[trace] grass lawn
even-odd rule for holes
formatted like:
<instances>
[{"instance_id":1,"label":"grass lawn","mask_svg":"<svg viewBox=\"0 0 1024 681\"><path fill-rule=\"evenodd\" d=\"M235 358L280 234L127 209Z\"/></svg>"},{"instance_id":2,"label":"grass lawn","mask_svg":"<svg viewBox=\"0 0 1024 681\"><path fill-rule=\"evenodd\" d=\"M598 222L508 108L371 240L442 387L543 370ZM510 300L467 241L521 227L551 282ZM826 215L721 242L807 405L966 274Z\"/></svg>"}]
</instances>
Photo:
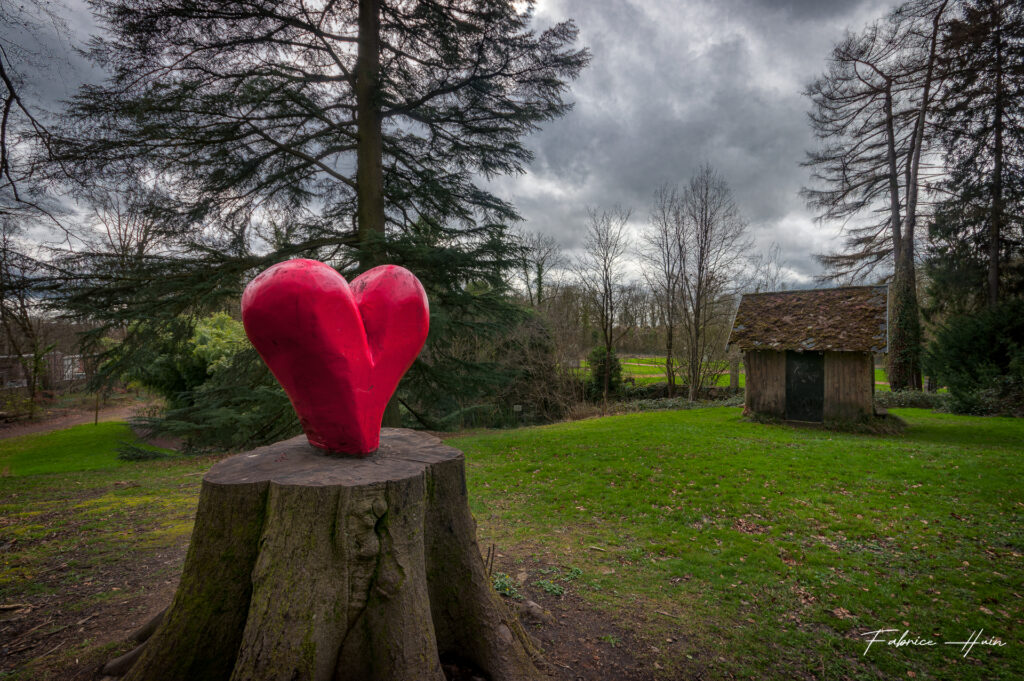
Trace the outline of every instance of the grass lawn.
<instances>
[{"instance_id":1,"label":"grass lawn","mask_svg":"<svg viewBox=\"0 0 1024 681\"><path fill-rule=\"evenodd\" d=\"M563 571L583 570L572 588L625 626L644 633L658 652L650 651L669 678L689 677L698 671L711 677L867 679L886 678L1024 679L1024 653L1021 649L1022 599L1024 421L939 415L920 410L892 410L911 424L902 436L853 435L742 422L739 409L720 408L630 415L453 439L468 456L471 499L484 536L511 555ZM937 641L934 649L875 645L866 656L864 632L892 629ZM976 648L965 658L958 647L942 642L964 640L976 629L1001 638L1008 646Z\"/></svg>"},{"instance_id":2,"label":"grass lawn","mask_svg":"<svg viewBox=\"0 0 1024 681\"><path fill-rule=\"evenodd\" d=\"M882 368L875 368L874 373L875 391L881 391L886 392L890 391L886 370Z\"/></svg>"},{"instance_id":3,"label":"grass lawn","mask_svg":"<svg viewBox=\"0 0 1024 681\"><path fill-rule=\"evenodd\" d=\"M96 425L88 424L44 434L38 434L0 440L0 476L18 476L116 468L126 463L117 458L117 446L123 442L138 444L129 427L124 422L104 422Z\"/></svg>"},{"instance_id":4,"label":"grass lawn","mask_svg":"<svg viewBox=\"0 0 1024 681\"><path fill-rule=\"evenodd\" d=\"M493 541L502 555L497 566L514 577L525 572L584 601L601 613L598 620L635 633L637 654L658 678L851 679L1024 679L1022 640L1024 473L1024 420L937 415L923 410L891 410L911 425L901 436L867 436L744 422L737 408L715 408L625 415L549 426L451 437L450 443L466 452L469 490L484 549ZM167 603L190 534L201 475L216 458L180 458L134 463L118 462L112 449L127 429L86 427L0 443L0 465L11 471L0 479L0 603L29 603L40 609L40 644L28 654L42 657L60 635L71 638L44 663L18 658L21 671L0 675L5 681L67 678L64 669L95 664L126 648L95 643L133 612L139 617ZM935 648L876 645L865 655L865 631L894 629L939 642ZM968 654L942 642L964 640L976 629L1007 642L1006 647L976 647ZM602 645L622 644L610 630Z\"/></svg>"}]
</instances>

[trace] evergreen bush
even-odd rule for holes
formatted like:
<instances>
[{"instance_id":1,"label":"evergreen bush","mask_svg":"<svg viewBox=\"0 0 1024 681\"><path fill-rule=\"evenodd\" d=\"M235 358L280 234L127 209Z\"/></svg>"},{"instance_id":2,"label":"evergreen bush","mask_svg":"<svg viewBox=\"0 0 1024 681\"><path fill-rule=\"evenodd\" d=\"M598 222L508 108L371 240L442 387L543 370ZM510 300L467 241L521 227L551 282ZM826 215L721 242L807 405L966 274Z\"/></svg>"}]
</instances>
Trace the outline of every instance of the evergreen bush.
<instances>
[{"instance_id":1,"label":"evergreen bush","mask_svg":"<svg viewBox=\"0 0 1024 681\"><path fill-rule=\"evenodd\" d=\"M981 414L996 414L1024 416L1024 300L1010 300L977 313L953 316L938 329L925 354L926 370L949 388L951 410L958 413Z\"/></svg>"},{"instance_id":2,"label":"evergreen bush","mask_svg":"<svg viewBox=\"0 0 1024 681\"><path fill-rule=\"evenodd\" d=\"M608 392L609 396L617 394L622 383L622 366L614 350L609 353L604 346L596 346L588 356L588 363L590 370L588 392L592 399L600 399L604 396L605 375L608 374Z\"/></svg>"},{"instance_id":3,"label":"evergreen bush","mask_svg":"<svg viewBox=\"0 0 1024 681\"><path fill-rule=\"evenodd\" d=\"M188 449L239 449L271 443L298 434L301 430L287 396L247 340L241 323L225 313L217 313L196 321L190 335L181 328L179 334L165 333L158 335L150 355L129 370L129 377L166 398L168 408L162 416L138 419L152 433L183 438Z\"/></svg>"}]
</instances>

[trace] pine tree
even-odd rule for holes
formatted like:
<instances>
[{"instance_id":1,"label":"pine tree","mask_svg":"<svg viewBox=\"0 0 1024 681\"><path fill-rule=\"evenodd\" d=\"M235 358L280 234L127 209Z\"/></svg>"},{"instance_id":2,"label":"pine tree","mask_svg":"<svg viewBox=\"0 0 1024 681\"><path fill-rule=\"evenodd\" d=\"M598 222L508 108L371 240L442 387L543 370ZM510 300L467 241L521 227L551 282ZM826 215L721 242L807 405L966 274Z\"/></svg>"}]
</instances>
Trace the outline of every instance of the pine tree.
<instances>
[{"instance_id":1,"label":"pine tree","mask_svg":"<svg viewBox=\"0 0 1024 681\"><path fill-rule=\"evenodd\" d=\"M989 306L997 305L1002 293L1024 293L1024 272L1019 261L1024 252L1024 6L1008 0L975 0L965 3L960 17L950 22L943 40L943 66L947 73L947 83L937 112L949 175L942 188L948 197L942 204L931 229L933 245L929 252L928 267L934 289L940 288L947 294L931 296L942 307L964 311L977 306L969 301L986 301ZM973 275L980 267L984 275L980 281Z\"/></svg>"}]
</instances>

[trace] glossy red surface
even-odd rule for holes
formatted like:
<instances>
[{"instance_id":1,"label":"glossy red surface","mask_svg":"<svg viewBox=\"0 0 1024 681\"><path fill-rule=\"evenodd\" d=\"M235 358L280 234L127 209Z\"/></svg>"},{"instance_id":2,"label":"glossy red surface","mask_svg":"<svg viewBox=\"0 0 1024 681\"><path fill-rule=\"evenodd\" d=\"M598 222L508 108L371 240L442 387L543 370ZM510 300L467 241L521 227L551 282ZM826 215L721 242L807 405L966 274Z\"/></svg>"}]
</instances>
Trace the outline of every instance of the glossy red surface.
<instances>
[{"instance_id":1,"label":"glossy red surface","mask_svg":"<svg viewBox=\"0 0 1024 681\"><path fill-rule=\"evenodd\" d=\"M272 266L253 279L245 289L241 302L243 322L247 335L289 397L311 444L326 450L364 456L377 450L383 413L403 374L407 371L426 340L429 326L429 311L426 293L415 275L400 266L384 265L367 271L348 284L338 272L322 262L296 258Z\"/></svg>"}]
</instances>

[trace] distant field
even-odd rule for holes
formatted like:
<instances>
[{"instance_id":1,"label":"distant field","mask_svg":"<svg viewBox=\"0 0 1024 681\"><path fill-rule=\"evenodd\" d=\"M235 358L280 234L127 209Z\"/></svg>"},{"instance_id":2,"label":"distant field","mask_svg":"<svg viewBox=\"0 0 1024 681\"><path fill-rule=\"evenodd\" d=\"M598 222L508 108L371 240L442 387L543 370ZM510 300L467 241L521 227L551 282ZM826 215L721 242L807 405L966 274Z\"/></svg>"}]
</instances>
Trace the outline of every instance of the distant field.
<instances>
[{"instance_id":1,"label":"distant field","mask_svg":"<svg viewBox=\"0 0 1024 681\"><path fill-rule=\"evenodd\" d=\"M635 385L649 385L666 382L664 357L623 357L619 359L623 370L623 379L632 379ZM717 387L729 387L729 381L728 369L724 368L723 373L719 375L716 383ZM577 375L584 377L590 372L586 359L580 361ZM743 388L745 384L745 377L741 363L739 378L739 387ZM681 381L677 375L677 383Z\"/></svg>"}]
</instances>

